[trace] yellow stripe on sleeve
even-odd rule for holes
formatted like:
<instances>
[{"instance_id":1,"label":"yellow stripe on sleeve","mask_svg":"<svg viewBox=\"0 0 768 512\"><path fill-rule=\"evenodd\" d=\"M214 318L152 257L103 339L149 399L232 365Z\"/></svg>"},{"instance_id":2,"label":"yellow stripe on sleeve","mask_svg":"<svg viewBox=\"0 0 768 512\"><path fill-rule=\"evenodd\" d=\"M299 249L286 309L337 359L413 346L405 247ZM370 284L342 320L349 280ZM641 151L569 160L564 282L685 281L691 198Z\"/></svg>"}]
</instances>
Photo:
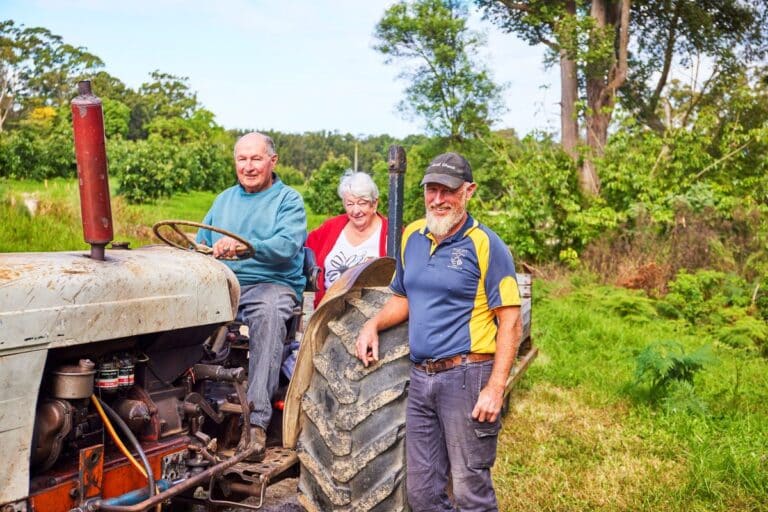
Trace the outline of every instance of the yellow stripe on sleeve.
<instances>
[{"instance_id":1,"label":"yellow stripe on sleeve","mask_svg":"<svg viewBox=\"0 0 768 512\"><path fill-rule=\"evenodd\" d=\"M402 238L400 258L403 268L405 268L405 251L407 243L410 237L414 232L422 230L426 225L426 219L419 219L409 224L405 229L402 235Z\"/></svg>"},{"instance_id":2,"label":"yellow stripe on sleeve","mask_svg":"<svg viewBox=\"0 0 768 512\"><path fill-rule=\"evenodd\" d=\"M499 291L501 299L501 306L517 306L521 305L521 299L518 284L515 278L511 276L507 276L502 279L499 286Z\"/></svg>"},{"instance_id":3,"label":"yellow stripe on sleeve","mask_svg":"<svg viewBox=\"0 0 768 512\"><path fill-rule=\"evenodd\" d=\"M469 324L471 352L482 353L495 353L496 326L494 313L488 309L488 299L485 288L485 278L487 274L490 256L490 241L486 233L478 229L473 229L467 234L473 243L476 252L480 274L478 281L478 286Z\"/></svg>"}]
</instances>

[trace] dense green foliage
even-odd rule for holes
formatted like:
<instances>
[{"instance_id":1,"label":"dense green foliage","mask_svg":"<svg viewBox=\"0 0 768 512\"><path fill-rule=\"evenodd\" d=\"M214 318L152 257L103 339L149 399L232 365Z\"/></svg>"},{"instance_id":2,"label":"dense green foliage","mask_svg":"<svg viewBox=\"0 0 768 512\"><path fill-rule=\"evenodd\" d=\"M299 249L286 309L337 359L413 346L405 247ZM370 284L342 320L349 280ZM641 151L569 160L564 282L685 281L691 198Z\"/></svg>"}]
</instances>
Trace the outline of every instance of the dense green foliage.
<instances>
[{"instance_id":1,"label":"dense green foliage","mask_svg":"<svg viewBox=\"0 0 768 512\"><path fill-rule=\"evenodd\" d=\"M485 16L506 32L514 34L532 45L542 45L546 50L545 64L560 66L561 140L566 151L579 162L583 189L590 194L598 195L603 177L593 165L593 158L604 154L615 112L628 112L643 126L662 134L668 130L687 128L697 121L700 109L707 109L713 97L723 96L722 87L730 88L737 76L750 67L763 65L768 45L768 8L765 2L756 0L730 0L715 2L691 2L687 0L534 0L518 1L474 0ZM690 83L681 84L675 77L675 69L687 69L691 76Z\"/></svg>"},{"instance_id":2,"label":"dense green foliage","mask_svg":"<svg viewBox=\"0 0 768 512\"><path fill-rule=\"evenodd\" d=\"M310 178L307 191L305 195L305 202L312 205L313 210L324 215L334 215L342 213L344 210L341 199L337 196L337 188L342 177L350 167L349 159L345 157L331 157Z\"/></svg>"}]
</instances>

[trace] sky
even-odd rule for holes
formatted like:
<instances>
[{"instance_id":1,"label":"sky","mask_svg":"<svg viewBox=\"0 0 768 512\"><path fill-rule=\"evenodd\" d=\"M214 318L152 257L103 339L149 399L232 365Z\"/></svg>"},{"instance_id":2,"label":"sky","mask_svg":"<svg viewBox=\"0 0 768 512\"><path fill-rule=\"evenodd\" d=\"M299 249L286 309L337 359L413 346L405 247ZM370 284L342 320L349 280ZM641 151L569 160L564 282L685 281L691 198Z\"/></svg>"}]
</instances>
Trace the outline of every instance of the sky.
<instances>
[{"instance_id":1,"label":"sky","mask_svg":"<svg viewBox=\"0 0 768 512\"><path fill-rule=\"evenodd\" d=\"M104 61L104 69L133 89L150 80L149 74L155 70L187 78L200 103L215 114L217 123L229 129L270 129L293 133L326 130L358 136L387 134L398 137L424 132L424 123L419 119L406 120L397 109L407 83L397 77L402 68L396 64L385 65L383 57L373 49L375 26L392 0L0 0L0 18L30 27L42 26L72 45L84 47ZM559 110L559 81L557 69L544 70L542 48L529 46L512 35L502 33L475 13L471 19L471 27L487 35L487 42L480 59L490 70L495 83L505 84L504 100L507 111L493 128L514 128L521 136L535 130L557 131Z\"/></svg>"}]
</instances>

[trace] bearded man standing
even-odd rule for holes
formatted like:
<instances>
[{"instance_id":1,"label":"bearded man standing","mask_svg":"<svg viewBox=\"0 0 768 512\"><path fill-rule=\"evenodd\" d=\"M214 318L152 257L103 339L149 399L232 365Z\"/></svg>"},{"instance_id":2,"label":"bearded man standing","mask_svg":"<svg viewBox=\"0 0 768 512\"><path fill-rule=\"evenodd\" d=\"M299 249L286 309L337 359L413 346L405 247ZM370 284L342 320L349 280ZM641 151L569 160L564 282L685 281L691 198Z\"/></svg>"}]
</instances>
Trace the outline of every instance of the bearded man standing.
<instances>
[{"instance_id":1,"label":"bearded man standing","mask_svg":"<svg viewBox=\"0 0 768 512\"><path fill-rule=\"evenodd\" d=\"M390 287L394 293L379 313L364 324L356 341L357 356L366 367L378 360L378 332L409 319L409 340L412 365L406 420L407 485L409 504L414 511L496 511L498 507L490 472L495 459L504 389L520 342L520 298L512 255L499 236L467 214L466 206L476 189L470 165L464 157L455 153L444 153L431 161L423 179L426 218L410 224L404 231L402 248L396 259L396 272ZM447 489L450 473L454 502L450 500Z\"/></svg>"}]
</instances>

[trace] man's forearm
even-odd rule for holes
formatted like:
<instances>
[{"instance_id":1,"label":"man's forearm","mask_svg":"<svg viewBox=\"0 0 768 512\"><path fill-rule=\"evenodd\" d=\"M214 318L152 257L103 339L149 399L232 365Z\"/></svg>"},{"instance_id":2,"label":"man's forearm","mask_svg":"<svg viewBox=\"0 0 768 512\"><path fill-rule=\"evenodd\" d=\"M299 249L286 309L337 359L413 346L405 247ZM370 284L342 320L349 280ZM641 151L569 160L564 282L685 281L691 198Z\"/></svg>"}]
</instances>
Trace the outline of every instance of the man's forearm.
<instances>
[{"instance_id":1,"label":"man's forearm","mask_svg":"<svg viewBox=\"0 0 768 512\"><path fill-rule=\"evenodd\" d=\"M497 312L497 316L499 320L496 343L496 348L492 373L487 385L493 388L503 390L506 386L507 381L521 340L522 329L520 313L520 307L509 307Z\"/></svg>"},{"instance_id":2,"label":"man's forearm","mask_svg":"<svg viewBox=\"0 0 768 512\"><path fill-rule=\"evenodd\" d=\"M408 319L409 311L407 298L397 295L393 295L385 304L381 310L373 317L368 321L375 327L377 331L381 331L399 324Z\"/></svg>"}]
</instances>

